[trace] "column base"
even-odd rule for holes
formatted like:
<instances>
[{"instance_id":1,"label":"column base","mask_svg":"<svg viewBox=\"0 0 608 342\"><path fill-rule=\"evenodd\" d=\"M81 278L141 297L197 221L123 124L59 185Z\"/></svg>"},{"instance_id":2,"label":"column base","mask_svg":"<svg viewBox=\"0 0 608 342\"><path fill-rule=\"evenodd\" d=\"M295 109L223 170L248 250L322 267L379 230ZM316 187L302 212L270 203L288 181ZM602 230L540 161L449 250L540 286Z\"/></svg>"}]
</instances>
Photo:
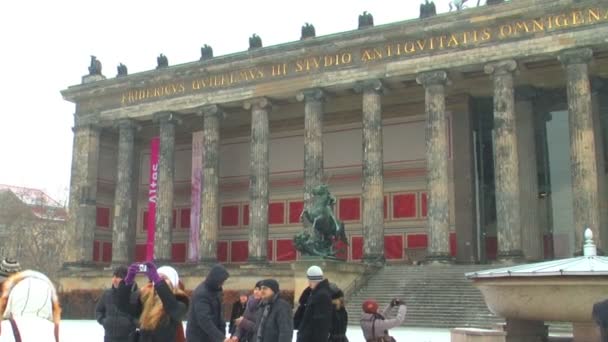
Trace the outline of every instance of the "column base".
<instances>
[{"instance_id":1,"label":"column base","mask_svg":"<svg viewBox=\"0 0 608 342\"><path fill-rule=\"evenodd\" d=\"M386 260L384 254L367 254L369 255L364 255L362 261L367 264L378 265L384 265Z\"/></svg>"},{"instance_id":2,"label":"column base","mask_svg":"<svg viewBox=\"0 0 608 342\"><path fill-rule=\"evenodd\" d=\"M247 259L248 264L257 265L264 265L269 263L266 256L262 257L248 257L248 261Z\"/></svg>"},{"instance_id":3,"label":"column base","mask_svg":"<svg viewBox=\"0 0 608 342\"><path fill-rule=\"evenodd\" d=\"M514 251L499 251L498 255L497 256L496 263L503 264L513 264L522 263L525 261L523 253L521 250L516 250Z\"/></svg>"},{"instance_id":4,"label":"column base","mask_svg":"<svg viewBox=\"0 0 608 342\"><path fill-rule=\"evenodd\" d=\"M429 253L426 257L424 263L433 265L434 264L452 264L454 261L453 257L448 253L435 253L433 254Z\"/></svg>"}]
</instances>

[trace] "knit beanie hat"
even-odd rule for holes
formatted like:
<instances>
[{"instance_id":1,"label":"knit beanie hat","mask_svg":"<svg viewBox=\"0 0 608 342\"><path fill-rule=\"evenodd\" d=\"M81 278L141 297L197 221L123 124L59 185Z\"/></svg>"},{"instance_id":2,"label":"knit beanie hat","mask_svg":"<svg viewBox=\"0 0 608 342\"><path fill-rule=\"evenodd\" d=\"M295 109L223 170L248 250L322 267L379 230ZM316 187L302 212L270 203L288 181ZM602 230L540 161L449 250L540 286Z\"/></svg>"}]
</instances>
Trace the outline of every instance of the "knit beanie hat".
<instances>
[{"instance_id":1,"label":"knit beanie hat","mask_svg":"<svg viewBox=\"0 0 608 342\"><path fill-rule=\"evenodd\" d=\"M276 294L280 293L279 292L279 283L274 279L266 279L261 281L261 285L259 286L264 286L270 288Z\"/></svg>"},{"instance_id":2,"label":"knit beanie hat","mask_svg":"<svg viewBox=\"0 0 608 342\"><path fill-rule=\"evenodd\" d=\"M4 258L0 263L0 281L4 280L10 276L21 271L21 267L19 263L16 260L8 258Z\"/></svg>"},{"instance_id":3,"label":"knit beanie hat","mask_svg":"<svg viewBox=\"0 0 608 342\"><path fill-rule=\"evenodd\" d=\"M318 266L314 265L310 267L309 267L307 271L307 278L312 281L319 281L323 280L323 272L321 268Z\"/></svg>"},{"instance_id":4,"label":"knit beanie hat","mask_svg":"<svg viewBox=\"0 0 608 342\"><path fill-rule=\"evenodd\" d=\"M177 272L173 267L169 266L163 266L159 268L158 268L157 272L160 276L164 275L171 283L171 285L175 288L177 288L179 284L179 276Z\"/></svg>"},{"instance_id":5,"label":"knit beanie hat","mask_svg":"<svg viewBox=\"0 0 608 342\"><path fill-rule=\"evenodd\" d=\"M374 314L377 313L378 307L378 303L374 300L369 299L365 301L364 301L362 305L362 310L366 313L370 314Z\"/></svg>"}]
</instances>

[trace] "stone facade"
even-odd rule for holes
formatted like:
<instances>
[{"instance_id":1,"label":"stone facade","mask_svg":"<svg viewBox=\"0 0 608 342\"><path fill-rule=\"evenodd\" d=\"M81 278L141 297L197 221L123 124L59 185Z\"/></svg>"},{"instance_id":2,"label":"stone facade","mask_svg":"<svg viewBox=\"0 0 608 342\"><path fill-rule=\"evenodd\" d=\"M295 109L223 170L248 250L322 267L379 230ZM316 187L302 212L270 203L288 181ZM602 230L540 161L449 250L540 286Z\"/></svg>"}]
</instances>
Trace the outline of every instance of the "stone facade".
<instances>
[{"instance_id":1,"label":"stone facade","mask_svg":"<svg viewBox=\"0 0 608 342\"><path fill-rule=\"evenodd\" d=\"M182 245L189 239L192 132L204 132L203 184L198 244L201 262L265 263L295 261L298 257L289 241L302 228L298 213L309 204L308 190L325 181L338 198L336 214L345 222L349 239L346 256L349 261L410 261L417 259L445 262L483 262L494 259L543 259L580 250L582 229L588 225L605 245L608 228L605 194L605 133L594 121L605 122L605 91L593 91L590 80L608 78L608 8L604 1L521 0L428 18L423 26L414 20L243 52L111 79L98 75L61 92L66 99L76 103L70 206L73 251L69 263L108 262L108 246L115 263L137 258L145 239L144 224L146 211L150 152L146 142L160 135L159 183L156 216L155 258L159 260L183 259ZM568 116L570 172L555 167L564 161L553 152L563 114ZM564 217L572 217L572 223L559 222ZM572 178L565 187L558 181ZM562 94L555 102L549 94Z\"/></svg>"}]
</instances>

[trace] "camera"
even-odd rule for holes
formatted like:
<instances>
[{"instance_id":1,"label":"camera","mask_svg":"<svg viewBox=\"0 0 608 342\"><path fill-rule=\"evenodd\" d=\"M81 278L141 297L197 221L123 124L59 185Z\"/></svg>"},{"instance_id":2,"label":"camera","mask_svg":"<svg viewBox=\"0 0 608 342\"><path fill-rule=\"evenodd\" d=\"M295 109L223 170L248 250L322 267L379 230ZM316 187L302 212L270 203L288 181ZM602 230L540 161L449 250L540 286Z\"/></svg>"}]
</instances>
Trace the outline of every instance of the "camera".
<instances>
[{"instance_id":1,"label":"camera","mask_svg":"<svg viewBox=\"0 0 608 342\"><path fill-rule=\"evenodd\" d=\"M394 306L398 306L403 305L405 304L403 300L395 298L391 301L390 305L394 307Z\"/></svg>"},{"instance_id":2,"label":"camera","mask_svg":"<svg viewBox=\"0 0 608 342\"><path fill-rule=\"evenodd\" d=\"M147 272L147 265L143 264L139 264L139 271L140 273L144 273Z\"/></svg>"}]
</instances>

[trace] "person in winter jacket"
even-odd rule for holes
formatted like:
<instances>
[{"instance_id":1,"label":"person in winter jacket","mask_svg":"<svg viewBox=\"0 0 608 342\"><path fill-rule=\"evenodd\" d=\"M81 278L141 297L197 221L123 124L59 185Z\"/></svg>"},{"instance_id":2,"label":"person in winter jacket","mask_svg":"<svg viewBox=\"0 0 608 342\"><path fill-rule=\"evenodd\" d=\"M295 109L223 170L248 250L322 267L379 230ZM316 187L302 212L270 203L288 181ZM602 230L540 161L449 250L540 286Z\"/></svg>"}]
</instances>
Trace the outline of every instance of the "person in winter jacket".
<instances>
[{"instance_id":1,"label":"person in winter jacket","mask_svg":"<svg viewBox=\"0 0 608 342\"><path fill-rule=\"evenodd\" d=\"M128 314L119 310L114 303L115 294L121 282L127 275L127 267L123 266L119 266L114 270L112 280L112 285L110 289L104 291L96 306L96 319L99 324L103 326L105 333L104 338L104 342L132 342L136 329L136 320ZM131 287L131 293L129 299L132 303L136 303L139 296L139 291L135 282Z\"/></svg>"},{"instance_id":2,"label":"person in winter jacket","mask_svg":"<svg viewBox=\"0 0 608 342\"><path fill-rule=\"evenodd\" d=\"M237 325L235 333L232 335L232 339L241 342L253 342L253 335L256 321L257 317L257 312L258 306L261 300L261 281L258 281L255 285L252 295L249 298L247 302L245 311L240 319L237 319Z\"/></svg>"},{"instance_id":3,"label":"person in winter jacket","mask_svg":"<svg viewBox=\"0 0 608 342\"><path fill-rule=\"evenodd\" d=\"M230 317L229 332L232 336L235 331L237 326L236 322L243 314L245 310L248 299L247 293L241 293L238 300L232 305L231 318Z\"/></svg>"},{"instance_id":4,"label":"person in winter jacket","mask_svg":"<svg viewBox=\"0 0 608 342\"><path fill-rule=\"evenodd\" d=\"M332 317L332 322L329 339L329 342L348 342L348 338L346 337L346 333L348 322L348 315L344 305L344 296L343 291L339 289L334 283L330 284L330 288L332 295L332 302L333 306Z\"/></svg>"},{"instance_id":5,"label":"person in winter jacket","mask_svg":"<svg viewBox=\"0 0 608 342\"><path fill-rule=\"evenodd\" d=\"M225 281L229 278L229 274L223 266L218 264L213 266L209 272L205 280L199 284L192 294L192 306L188 316L187 330L186 334L188 342L225 342L226 326L223 314L223 291L222 287Z\"/></svg>"},{"instance_id":6,"label":"person in winter jacket","mask_svg":"<svg viewBox=\"0 0 608 342\"><path fill-rule=\"evenodd\" d=\"M140 295L134 304L130 299L135 276L140 271L140 264L136 263L129 266L127 274L115 293L115 304L119 310L139 319L140 328L139 333L139 342L181 342L185 341L182 321L187 313L189 305L188 297L179 287L179 276L176 270L169 266L157 268L155 264L147 261L145 273L151 282L140 290Z\"/></svg>"},{"instance_id":7,"label":"person in winter jacket","mask_svg":"<svg viewBox=\"0 0 608 342\"><path fill-rule=\"evenodd\" d=\"M386 306L382 313L383 314L378 313L378 303L373 300L365 300L362 305L363 313L360 320L361 327L366 341L371 342L381 342L395 340L388 334L388 330L392 328L400 325L404 322L406 314L406 305L401 300L393 299L390 304ZM396 317L392 319L387 319L387 317L393 307L398 307L398 312Z\"/></svg>"},{"instance_id":8,"label":"person in winter jacket","mask_svg":"<svg viewBox=\"0 0 608 342\"><path fill-rule=\"evenodd\" d=\"M258 316L256 322L254 337L254 342L291 342L293 337L293 322L291 316L291 306L284 300L279 297L279 285L277 281L273 279L266 279L261 281L261 285L262 300L258 310Z\"/></svg>"},{"instance_id":9,"label":"person in winter jacket","mask_svg":"<svg viewBox=\"0 0 608 342\"><path fill-rule=\"evenodd\" d=\"M13 275L4 281L2 295L0 299L0 310L3 319L0 325L0 342L59 342L59 327L61 316L61 309L55 288L50 280L43 273L27 270Z\"/></svg>"},{"instance_id":10,"label":"person in winter jacket","mask_svg":"<svg viewBox=\"0 0 608 342\"><path fill-rule=\"evenodd\" d=\"M331 330L332 306L331 294L329 286L329 281L323 277L323 272L321 268L317 266L311 266L307 271L307 277L309 281L309 288L304 290L299 300L300 305L294 317L294 328L298 329L297 338L297 342L312 342L327 341Z\"/></svg>"}]
</instances>

